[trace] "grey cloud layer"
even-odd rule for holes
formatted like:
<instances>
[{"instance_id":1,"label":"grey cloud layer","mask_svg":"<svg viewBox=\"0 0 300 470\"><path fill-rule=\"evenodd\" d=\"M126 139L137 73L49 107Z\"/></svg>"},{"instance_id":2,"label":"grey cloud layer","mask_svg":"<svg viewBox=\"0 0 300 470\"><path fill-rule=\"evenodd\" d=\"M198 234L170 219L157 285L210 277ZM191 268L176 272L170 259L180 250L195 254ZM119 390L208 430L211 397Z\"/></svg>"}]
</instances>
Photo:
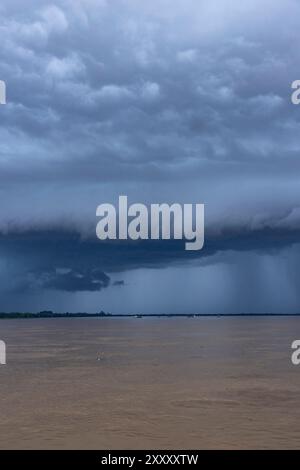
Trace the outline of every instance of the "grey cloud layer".
<instances>
[{"instance_id":1,"label":"grey cloud layer","mask_svg":"<svg viewBox=\"0 0 300 470\"><path fill-rule=\"evenodd\" d=\"M130 194L132 202L205 201L208 239L203 256L222 250L254 249L269 249L275 236L283 245L296 243L300 227L299 144L298 135L300 112L290 101L290 83L299 77L300 61L298 52L300 4L296 0L196 1L155 0L151 2L132 0L101 1L59 0L52 2L42 0L14 1L3 0L0 12L0 78L7 81L8 105L0 108L0 194L3 201L0 210L0 228L8 242L24 231L22 250L31 254L24 259L18 250L10 252L23 280L22 262L34 280L41 274L44 288L101 290L109 284L105 277L94 278L94 270L122 270L148 264L146 249L139 258L133 248L125 244L123 262L118 247L112 251L110 264L94 255L100 248L92 248L87 240L77 259L64 260L65 273L57 272L58 260L49 267L47 251L54 253L49 244L44 251L36 244L28 248L28 236L40 230L42 239L47 239L48 230L55 226L57 252L62 253L65 246L57 234L59 228L83 234L94 222L97 203L115 201L118 194ZM183 258L180 250L160 249L157 257L148 249L155 263L164 265Z\"/></svg>"},{"instance_id":2,"label":"grey cloud layer","mask_svg":"<svg viewBox=\"0 0 300 470\"><path fill-rule=\"evenodd\" d=\"M1 183L6 184L28 183L34 176L45 183L55 180L65 184L73 184L77 181L97 182L138 180L202 178L207 174L212 178L215 171L230 170L234 173L261 175L261 165L265 165L273 175L299 167L297 131L299 112L290 106L289 87L299 70L299 57L294 43L298 36L296 19L299 15L300 6L294 1L256 2L232 2L232 12L228 11L228 2L219 0L211 2L187 2L185 11L182 2L155 2L152 8L146 6L146 2L58 2L49 5L45 2L34 2L22 12L21 3L15 2L12 7L4 2L1 30L0 74L8 81L9 105L1 113Z\"/></svg>"}]
</instances>

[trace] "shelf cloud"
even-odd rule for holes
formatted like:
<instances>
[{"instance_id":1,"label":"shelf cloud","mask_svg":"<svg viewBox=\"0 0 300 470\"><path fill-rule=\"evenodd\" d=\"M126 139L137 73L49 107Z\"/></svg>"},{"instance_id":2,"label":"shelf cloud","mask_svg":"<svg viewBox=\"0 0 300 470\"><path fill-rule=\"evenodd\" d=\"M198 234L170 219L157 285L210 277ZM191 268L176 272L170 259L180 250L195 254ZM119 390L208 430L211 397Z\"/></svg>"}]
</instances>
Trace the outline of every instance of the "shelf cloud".
<instances>
[{"instance_id":1,"label":"shelf cloud","mask_svg":"<svg viewBox=\"0 0 300 470\"><path fill-rule=\"evenodd\" d=\"M73 294L87 292L100 297L84 301L84 307L92 309L105 298L107 306L117 292L127 292L128 307L136 294L135 284L123 280L129 272L138 274L139 269L154 270L158 278L164 269L171 269L175 277L196 263L203 272L210 273L217 259L226 264L230 276L243 253L254 253L263 259L266 254L286 266L297 257L300 230L299 137L300 108L291 103L291 83L299 78L300 62L298 50L300 4L294 0L246 0L242 2L215 0L209 2L158 0L143 2L136 0L97 1L45 0L27 0L25 9L22 0L3 0L0 9L0 79L6 82L6 105L0 106L0 273L3 308L11 310L23 302L25 309L38 308L33 292L47 292L45 306L51 308L57 290L67 296L59 305L74 308ZM95 209L100 203L115 203L120 194L127 194L131 203L204 203L206 216L205 245L201 253L186 253L177 240L139 243L99 242L95 235ZM259 264L255 268L263 289L264 282L279 283L278 276ZM284 296L290 296L298 273L293 263L293 275L289 274ZM238 295L228 290L228 310L235 304ZM239 272L239 278L248 279L249 268L246 264ZM261 307L259 292L253 309ZM264 300L264 308L272 310L272 299L269 304ZM246 294L243 309L250 309ZM173 281L182 286L182 278ZM215 282L222 282L216 273ZM122 299L116 308L121 310Z\"/></svg>"}]
</instances>

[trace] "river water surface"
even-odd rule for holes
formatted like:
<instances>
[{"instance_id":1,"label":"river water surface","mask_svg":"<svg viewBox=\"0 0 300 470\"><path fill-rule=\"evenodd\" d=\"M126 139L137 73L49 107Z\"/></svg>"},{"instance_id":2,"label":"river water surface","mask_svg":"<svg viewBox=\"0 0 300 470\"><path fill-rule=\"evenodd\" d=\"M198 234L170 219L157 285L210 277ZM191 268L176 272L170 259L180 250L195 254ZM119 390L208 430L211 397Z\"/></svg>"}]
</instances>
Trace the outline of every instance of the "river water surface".
<instances>
[{"instance_id":1,"label":"river water surface","mask_svg":"<svg viewBox=\"0 0 300 470\"><path fill-rule=\"evenodd\" d=\"M7 365L0 365L0 449L140 449L199 449L300 448L300 367L291 364L291 343L300 337L300 317L242 317L204 318L155 318L0 320L0 339L5 341L7 346Z\"/></svg>"}]
</instances>

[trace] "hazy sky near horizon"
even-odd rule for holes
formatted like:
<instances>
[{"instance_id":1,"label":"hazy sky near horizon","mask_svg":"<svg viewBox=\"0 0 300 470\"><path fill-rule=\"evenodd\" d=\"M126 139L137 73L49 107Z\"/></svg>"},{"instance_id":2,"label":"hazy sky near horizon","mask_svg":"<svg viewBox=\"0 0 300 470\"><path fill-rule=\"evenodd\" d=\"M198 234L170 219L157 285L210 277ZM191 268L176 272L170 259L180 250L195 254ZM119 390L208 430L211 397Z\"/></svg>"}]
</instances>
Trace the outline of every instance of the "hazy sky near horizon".
<instances>
[{"instance_id":1,"label":"hazy sky near horizon","mask_svg":"<svg viewBox=\"0 0 300 470\"><path fill-rule=\"evenodd\" d=\"M42 310L97 311L103 309L117 313L136 312L291 312L300 311L299 267L300 255L300 146L299 131L300 107L291 104L291 83L300 78L299 35L300 2L293 0L212 0L208 1L180 0L54 0L2 0L0 8L0 79L7 83L7 103L0 111L0 310ZM130 203L205 203L205 248L197 253L185 252L182 244L164 241L155 243L100 242L95 235L97 205L105 202L116 203L120 194L128 195Z\"/></svg>"}]
</instances>

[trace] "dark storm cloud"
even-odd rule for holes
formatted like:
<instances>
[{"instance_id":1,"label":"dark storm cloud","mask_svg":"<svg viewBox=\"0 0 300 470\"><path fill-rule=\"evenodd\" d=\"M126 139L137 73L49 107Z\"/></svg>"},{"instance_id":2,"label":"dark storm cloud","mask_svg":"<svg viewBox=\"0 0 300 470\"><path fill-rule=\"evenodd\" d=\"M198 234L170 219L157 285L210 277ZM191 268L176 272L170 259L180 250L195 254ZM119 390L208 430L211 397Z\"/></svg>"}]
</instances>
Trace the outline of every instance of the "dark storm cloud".
<instances>
[{"instance_id":1,"label":"dark storm cloud","mask_svg":"<svg viewBox=\"0 0 300 470\"><path fill-rule=\"evenodd\" d=\"M196 257L208 264L215 253L230 250L272 252L297 243L300 228L299 141L300 108L290 105L291 82L299 78L300 60L298 52L300 3L294 0L196 1L81 0L27 0L3 0L0 9L0 78L7 82L7 105L0 108L0 194L2 202L0 210L1 250L0 270L5 278L1 288L44 288L69 291L98 290L108 287L110 281L102 274L95 278L96 268L103 273L118 272L141 267L164 267L177 262L188 262ZM206 243L202 253L186 253L179 242L113 243L102 244L91 238L95 223L95 210L98 203L115 201L118 194L129 194L134 202L204 202L206 206Z\"/></svg>"},{"instance_id":2,"label":"dark storm cloud","mask_svg":"<svg viewBox=\"0 0 300 470\"><path fill-rule=\"evenodd\" d=\"M79 233L62 231L43 231L9 234L0 237L0 254L3 260L8 259L12 270L17 272L20 278L18 282L9 283L9 290L51 289L71 292L78 291L99 291L110 286L110 278L106 273L121 272L141 268L163 268L169 266L198 260L204 266L210 263L210 258L219 253L232 251L274 254L285 248L299 245L300 229L291 229L283 228L279 226L275 228L266 227L250 231L244 230L230 231L226 230L221 234L212 234L206 238L204 251L186 252L184 248L184 242L176 240L118 241L100 241L95 239L82 238ZM124 281L118 281L113 285L123 285Z\"/></svg>"},{"instance_id":3,"label":"dark storm cloud","mask_svg":"<svg viewBox=\"0 0 300 470\"><path fill-rule=\"evenodd\" d=\"M87 272L77 272L60 269L50 272L41 273L37 272L38 276L35 281L39 283L42 288L66 291L68 292L85 291L98 291L109 286L110 278L98 269L90 270Z\"/></svg>"},{"instance_id":4,"label":"dark storm cloud","mask_svg":"<svg viewBox=\"0 0 300 470\"><path fill-rule=\"evenodd\" d=\"M115 286L121 286L125 285L125 283L122 279L121 281L116 281L112 284Z\"/></svg>"}]
</instances>

